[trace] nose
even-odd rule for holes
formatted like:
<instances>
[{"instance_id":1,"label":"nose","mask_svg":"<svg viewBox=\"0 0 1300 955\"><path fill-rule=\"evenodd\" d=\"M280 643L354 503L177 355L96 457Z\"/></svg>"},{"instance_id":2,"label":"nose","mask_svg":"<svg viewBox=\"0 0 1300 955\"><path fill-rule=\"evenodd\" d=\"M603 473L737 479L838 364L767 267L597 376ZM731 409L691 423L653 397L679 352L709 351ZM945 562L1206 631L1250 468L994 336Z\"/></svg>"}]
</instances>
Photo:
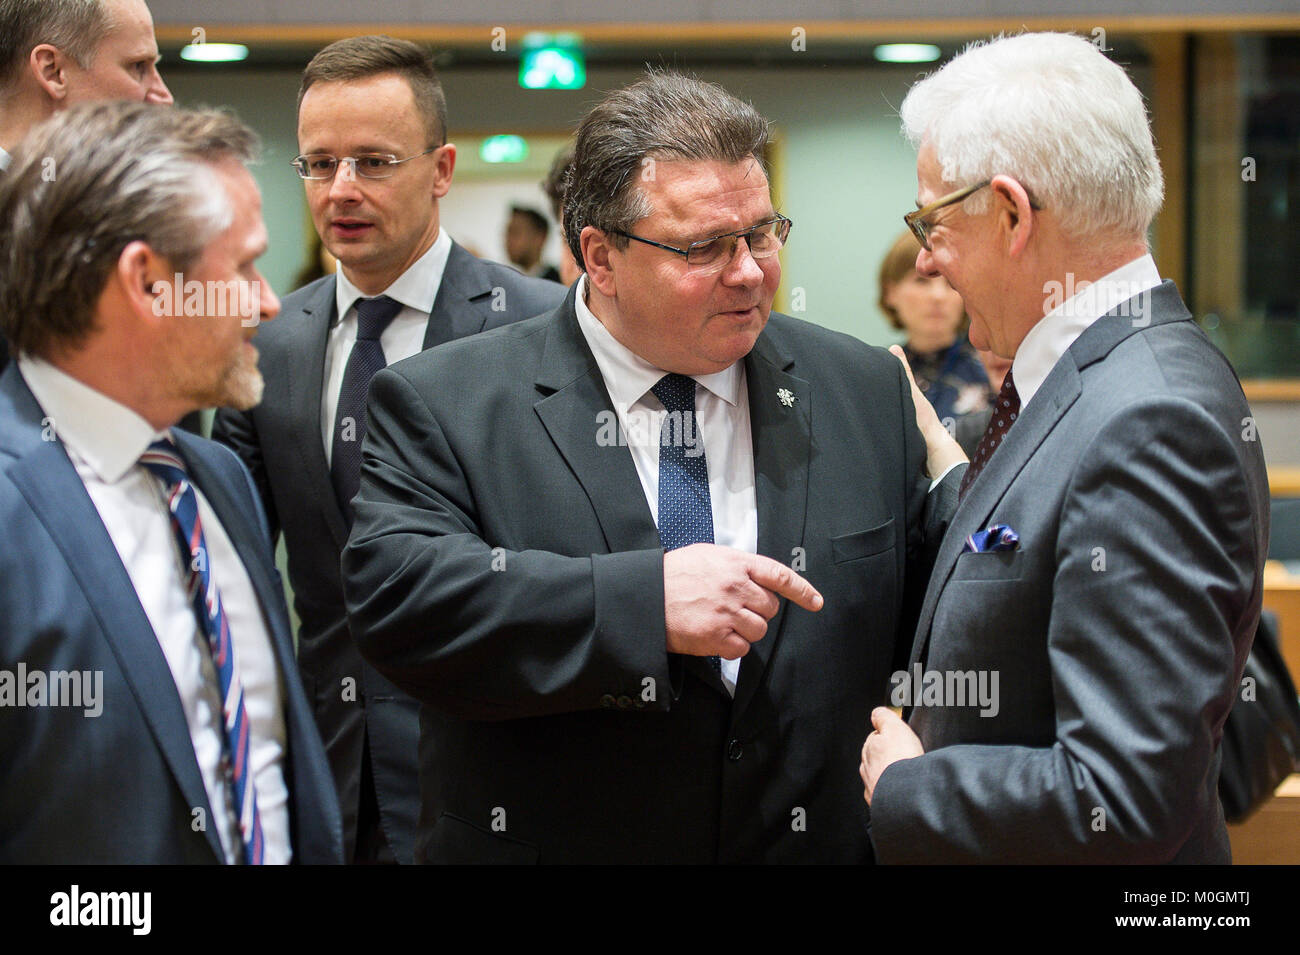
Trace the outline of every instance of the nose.
<instances>
[{"instance_id":1,"label":"nose","mask_svg":"<svg viewBox=\"0 0 1300 955\"><path fill-rule=\"evenodd\" d=\"M923 248L918 253L915 265L916 271L923 276L930 277L938 275L939 273L935 264L933 254L930 250Z\"/></svg>"},{"instance_id":2,"label":"nose","mask_svg":"<svg viewBox=\"0 0 1300 955\"><path fill-rule=\"evenodd\" d=\"M274 292L269 281L258 271L257 280L260 284L259 307L260 322L270 321L278 315L281 309L280 301Z\"/></svg>"},{"instance_id":3,"label":"nose","mask_svg":"<svg viewBox=\"0 0 1300 955\"><path fill-rule=\"evenodd\" d=\"M355 171L355 160L348 161L340 160L330 184L329 191L330 199L337 202L359 199L359 191L358 178Z\"/></svg>"},{"instance_id":4,"label":"nose","mask_svg":"<svg viewBox=\"0 0 1300 955\"><path fill-rule=\"evenodd\" d=\"M145 95L145 102L154 105L172 105L175 101L155 65L152 69L152 81Z\"/></svg>"},{"instance_id":5,"label":"nose","mask_svg":"<svg viewBox=\"0 0 1300 955\"><path fill-rule=\"evenodd\" d=\"M751 253L747 238L737 237L736 246L731 259L723 273L724 279L728 284L755 286L763 281L764 274L761 266Z\"/></svg>"}]
</instances>

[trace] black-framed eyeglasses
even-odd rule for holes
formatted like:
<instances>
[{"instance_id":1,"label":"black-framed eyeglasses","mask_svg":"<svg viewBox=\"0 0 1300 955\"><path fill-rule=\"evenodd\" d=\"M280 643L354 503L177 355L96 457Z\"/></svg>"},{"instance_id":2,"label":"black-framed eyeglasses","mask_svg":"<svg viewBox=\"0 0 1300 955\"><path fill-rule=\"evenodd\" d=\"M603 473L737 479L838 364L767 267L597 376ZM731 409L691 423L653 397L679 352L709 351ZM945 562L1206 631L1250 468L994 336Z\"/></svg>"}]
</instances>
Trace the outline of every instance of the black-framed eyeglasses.
<instances>
[{"instance_id":1,"label":"black-framed eyeglasses","mask_svg":"<svg viewBox=\"0 0 1300 955\"><path fill-rule=\"evenodd\" d=\"M903 216L904 221L925 250L930 251L929 232L931 225L927 220L934 212L961 201L990 184L992 180L986 180L956 191Z\"/></svg>"},{"instance_id":2,"label":"black-framed eyeglasses","mask_svg":"<svg viewBox=\"0 0 1300 955\"><path fill-rule=\"evenodd\" d=\"M312 181L332 180L341 164L351 164L353 176L376 180L390 178L395 174L397 166L437 151L442 146L435 146L409 157L400 158L392 154L364 154L354 157L338 157L325 153L303 154L290 161L301 179Z\"/></svg>"},{"instance_id":3,"label":"black-framed eyeglasses","mask_svg":"<svg viewBox=\"0 0 1300 955\"><path fill-rule=\"evenodd\" d=\"M712 274L723 270L734 258L739 240L744 237L751 256L755 259L761 259L776 254L784 246L792 226L791 220L779 214L770 219L744 230L714 236L694 242L684 249L643 238L622 230L610 229L612 233L681 255L686 259L688 271L693 274Z\"/></svg>"}]
</instances>

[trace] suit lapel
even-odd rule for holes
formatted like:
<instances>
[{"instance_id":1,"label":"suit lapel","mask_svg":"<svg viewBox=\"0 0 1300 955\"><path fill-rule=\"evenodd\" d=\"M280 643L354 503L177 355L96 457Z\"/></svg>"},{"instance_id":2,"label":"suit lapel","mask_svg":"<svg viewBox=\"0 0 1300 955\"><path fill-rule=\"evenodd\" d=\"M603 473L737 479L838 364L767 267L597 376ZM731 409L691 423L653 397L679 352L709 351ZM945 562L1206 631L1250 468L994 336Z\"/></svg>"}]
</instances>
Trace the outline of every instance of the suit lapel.
<instances>
[{"instance_id":1,"label":"suit lapel","mask_svg":"<svg viewBox=\"0 0 1300 955\"><path fill-rule=\"evenodd\" d=\"M1052 369L1025 412L1018 419L958 507L939 549L919 619L917 633L908 670L925 655L937 603L969 534L990 524L996 505L1033 455L1082 392L1081 370L1107 356L1119 343L1149 327L1191 319L1172 282L1166 281L1145 295L1136 296L1087 327Z\"/></svg>"},{"instance_id":2,"label":"suit lapel","mask_svg":"<svg viewBox=\"0 0 1300 955\"><path fill-rule=\"evenodd\" d=\"M482 331L490 314L492 285L479 260L453 241L431 312L422 347L426 349Z\"/></svg>"},{"instance_id":3,"label":"suit lapel","mask_svg":"<svg viewBox=\"0 0 1300 955\"><path fill-rule=\"evenodd\" d=\"M53 539L85 597L152 734L189 806L205 808L210 819L212 813L193 750L193 743L172 674L132 582L103 523L61 442L40 440L40 408L22 382L24 413L33 439L20 459L9 468L9 476ZM209 826L205 836L217 859L225 860L215 826Z\"/></svg>"},{"instance_id":4,"label":"suit lapel","mask_svg":"<svg viewBox=\"0 0 1300 955\"><path fill-rule=\"evenodd\" d=\"M761 336L745 362L753 448L758 527L758 553L788 565L792 561L794 547L802 546L807 506L811 434L812 389L810 383L789 373L793 361L780 355L767 336ZM769 623L766 637L751 646L741 663L733 712L733 722L749 703L778 644L788 601L783 598L777 613ZM784 404L779 394L789 392L791 405Z\"/></svg>"},{"instance_id":5,"label":"suit lapel","mask_svg":"<svg viewBox=\"0 0 1300 955\"><path fill-rule=\"evenodd\" d=\"M613 406L596 362L581 334L574 309L573 289L556 314L548 330L536 386L541 397L533 406L556 447L583 488L599 521L608 553L652 549L662 546L643 493L629 493L642 487L630 452L625 445L603 445L597 441L603 414L614 415Z\"/></svg>"},{"instance_id":6,"label":"suit lapel","mask_svg":"<svg viewBox=\"0 0 1300 955\"><path fill-rule=\"evenodd\" d=\"M324 282L303 308L301 326L297 331L297 343L289 349L286 360L292 362L301 356L305 367L301 375L293 368L284 369L288 383L291 421L295 422L294 437L300 448L303 480L308 484L302 491L308 500L327 502L321 509L337 548L341 551L347 542L348 530L330 476L330 470L320 438L322 394L324 387L324 366L329 334L336 314L336 280L332 278Z\"/></svg>"}]
</instances>

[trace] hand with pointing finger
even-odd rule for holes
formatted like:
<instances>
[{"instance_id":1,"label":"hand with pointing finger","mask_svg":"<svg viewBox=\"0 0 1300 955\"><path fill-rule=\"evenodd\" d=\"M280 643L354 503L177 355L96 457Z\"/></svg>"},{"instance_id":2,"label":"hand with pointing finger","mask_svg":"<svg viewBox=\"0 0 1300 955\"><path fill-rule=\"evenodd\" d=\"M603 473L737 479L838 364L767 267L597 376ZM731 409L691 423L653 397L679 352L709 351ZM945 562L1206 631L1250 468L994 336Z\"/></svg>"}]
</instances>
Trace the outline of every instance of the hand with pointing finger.
<instances>
[{"instance_id":1,"label":"hand with pointing finger","mask_svg":"<svg viewBox=\"0 0 1300 955\"><path fill-rule=\"evenodd\" d=\"M817 612L824 600L815 588L790 568L770 558L704 542L668 552L664 556L666 643L669 653L737 659L747 653L750 645L766 635L768 621L777 613L783 596L805 609Z\"/></svg>"}]
</instances>

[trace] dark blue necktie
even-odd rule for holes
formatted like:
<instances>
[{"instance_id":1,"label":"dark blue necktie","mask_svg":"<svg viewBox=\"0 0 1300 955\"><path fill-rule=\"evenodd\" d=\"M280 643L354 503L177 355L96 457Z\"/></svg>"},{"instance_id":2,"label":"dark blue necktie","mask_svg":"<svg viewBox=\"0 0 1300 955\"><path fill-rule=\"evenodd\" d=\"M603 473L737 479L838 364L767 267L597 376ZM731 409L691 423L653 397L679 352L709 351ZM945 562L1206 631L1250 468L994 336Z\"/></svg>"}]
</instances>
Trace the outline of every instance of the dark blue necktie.
<instances>
[{"instance_id":1,"label":"dark blue necktie","mask_svg":"<svg viewBox=\"0 0 1300 955\"><path fill-rule=\"evenodd\" d=\"M651 390L664 406L667 414L661 427L659 457L658 504L658 532L665 552L696 543L713 543L714 533L706 456L696 415L695 402L696 383L694 378L671 372L662 378ZM721 674L719 657L710 657L714 673Z\"/></svg>"},{"instance_id":2,"label":"dark blue necktie","mask_svg":"<svg viewBox=\"0 0 1300 955\"><path fill-rule=\"evenodd\" d=\"M356 341L347 363L336 411L331 460L331 479L339 501L350 525L353 515L351 503L359 488L361 460L361 446L366 430L366 403L370 381L376 373L386 367L386 361L379 338L403 307L400 303L386 296L374 298L357 300L356 307L358 319Z\"/></svg>"}]
</instances>

